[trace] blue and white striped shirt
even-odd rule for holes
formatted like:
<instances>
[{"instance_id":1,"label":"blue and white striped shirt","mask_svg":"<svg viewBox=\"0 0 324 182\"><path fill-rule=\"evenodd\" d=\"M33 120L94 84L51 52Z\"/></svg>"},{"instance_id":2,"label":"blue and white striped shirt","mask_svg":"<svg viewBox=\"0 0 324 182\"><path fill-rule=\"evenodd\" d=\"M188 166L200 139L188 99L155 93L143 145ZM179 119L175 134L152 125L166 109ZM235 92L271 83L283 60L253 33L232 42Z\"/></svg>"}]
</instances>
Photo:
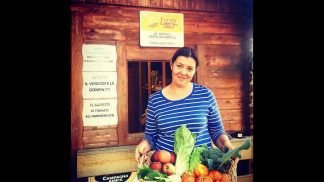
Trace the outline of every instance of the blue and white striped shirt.
<instances>
[{"instance_id":1,"label":"blue and white striped shirt","mask_svg":"<svg viewBox=\"0 0 324 182\"><path fill-rule=\"evenodd\" d=\"M193 83L193 90L190 95L180 100L173 101L166 98L162 93L162 91L158 91L150 96L147 108L146 125L144 139L148 141L153 149L173 151L174 145L174 136L175 130L183 124L185 124L190 131L197 134L196 142L195 146L199 146L206 143L208 147L211 147L211 138L215 144L220 135L225 133L222 121L214 95L209 89L199 84Z\"/></svg>"}]
</instances>

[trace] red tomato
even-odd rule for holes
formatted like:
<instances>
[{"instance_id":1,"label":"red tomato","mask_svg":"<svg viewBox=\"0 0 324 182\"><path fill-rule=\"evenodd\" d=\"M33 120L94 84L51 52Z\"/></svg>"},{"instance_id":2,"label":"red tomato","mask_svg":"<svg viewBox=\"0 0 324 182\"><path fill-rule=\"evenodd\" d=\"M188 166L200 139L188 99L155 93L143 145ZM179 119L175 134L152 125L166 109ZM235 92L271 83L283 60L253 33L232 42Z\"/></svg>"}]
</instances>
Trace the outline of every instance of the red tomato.
<instances>
[{"instance_id":1,"label":"red tomato","mask_svg":"<svg viewBox=\"0 0 324 182\"><path fill-rule=\"evenodd\" d=\"M223 174L223 176L221 180L221 182L232 182L232 177L228 174Z\"/></svg>"},{"instance_id":2,"label":"red tomato","mask_svg":"<svg viewBox=\"0 0 324 182\"><path fill-rule=\"evenodd\" d=\"M223 175L222 173L217 170L213 170L209 172L208 176L212 178L214 182L215 181L220 181L222 179Z\"/></svg>"}]
</instances>

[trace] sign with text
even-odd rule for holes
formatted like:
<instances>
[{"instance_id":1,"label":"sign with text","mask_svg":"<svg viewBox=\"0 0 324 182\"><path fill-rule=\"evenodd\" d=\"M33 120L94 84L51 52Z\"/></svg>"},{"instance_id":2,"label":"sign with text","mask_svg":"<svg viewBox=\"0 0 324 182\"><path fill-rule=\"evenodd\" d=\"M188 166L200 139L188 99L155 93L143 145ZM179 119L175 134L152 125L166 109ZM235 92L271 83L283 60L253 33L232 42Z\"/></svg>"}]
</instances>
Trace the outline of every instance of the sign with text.
<instances>
[{"instance_id":1,"label":"sign with text","mask_svg":"<svg viewBox=\"0 0 324 182\"><path fill-rule=\"evenodd\" d=\"M118 120L117 113L117 98L113 99L108 99L88 100L83 100L83 110L82 114L83 120L83 125L86 126L94 126L109 125L113 125L117 124Z\"/></svg>"},{"instance_id":2,"label":"sign with text","mask_svg":"<svg viewBox=\"0 0 324 182\"><path fill-rule=\"evenodd\" d=\"M84 99L105 98L116 98L117 96L117 72L83 72L83 97Z\"/></svg>"},{"instance_id":3,"label":"sign with text","mask_svg":"<svg viewBox=\"0 0 324 182\"><path fill-rule=\"evenodd\" d=\"M156 12L144 11L140 11L140 45L150 47L184 47L184 25L183 14L177 13L166 13Z\"/></svg>"},{"instance_id":4,"label":"sign with text","mask_svg":"<svg viewBox=\"0 0 324 182\"><path fill-rule=\"evenodd\" d=\"M116 46L112 45L91 44L83 44L82 48L83 62L83 71L116 71L116 63L117 57Z\"/></svg>"}]
</instances>

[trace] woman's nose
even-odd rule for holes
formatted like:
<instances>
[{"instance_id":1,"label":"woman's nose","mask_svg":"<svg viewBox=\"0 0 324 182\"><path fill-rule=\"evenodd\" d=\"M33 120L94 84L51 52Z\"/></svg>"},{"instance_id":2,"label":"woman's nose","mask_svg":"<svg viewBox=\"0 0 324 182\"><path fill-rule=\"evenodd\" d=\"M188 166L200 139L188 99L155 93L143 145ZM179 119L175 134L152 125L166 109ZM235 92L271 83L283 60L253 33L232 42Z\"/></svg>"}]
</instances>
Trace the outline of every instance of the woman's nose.
<instances>
[{"instance_id":1,"label":"woman's nose","mask_svg":"<svg viewBox=\"0 0 324 182\"><path fill-rule=\"evenodd\" d=\"M186 69L182 69L181 72L182 75L186 75Z\"/></svg>"}]
</instances>

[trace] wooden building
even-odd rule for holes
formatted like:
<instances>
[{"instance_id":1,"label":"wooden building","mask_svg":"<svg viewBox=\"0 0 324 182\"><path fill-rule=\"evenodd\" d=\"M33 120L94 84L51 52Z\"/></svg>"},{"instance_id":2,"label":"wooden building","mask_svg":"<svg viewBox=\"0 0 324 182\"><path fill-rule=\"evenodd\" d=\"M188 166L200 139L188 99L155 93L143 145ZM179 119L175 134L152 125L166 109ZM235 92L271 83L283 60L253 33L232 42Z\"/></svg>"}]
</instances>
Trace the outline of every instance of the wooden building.
<instances>
[{"instance_id":1,"label":"wooden building","mask_svg":"<svg viewBox=\"0 0 324 182\"><path fill-rule=\"evenodd\" d=\"M71 156L72 180L74 181L78 178L89 176L107 174L111 172L124 172L134 168L133 149L143 138L144 127L140 117L144 114L148 96L155 91L162 88L170 82L169 62L177 47L144 47L140 45L140 11L146 11L183 14L184 32L184 46L191 47L197 51L200 61L200 66L193 81L206 86L212 90L217 100L224 125L226 131L239 131L246 135L251 135L252 118L251 87L251 61L252 17L252 0L106 0L71 0L71 7L71 85ZM101 45L111 45L115 47L117 57L116 64L117 82L116 86L117 92L117 113L118 119L117 123L111 125L91 126L84 126L83 115L84 104L83 91L84 84L83 65L83 46L92 44ZM102 172L90 161L85 161L80 162L78 157L90 152L100 155L110 149L114 149L120 161L127 160L132 161L130 167L120 166L116 170L108 169ZM112 157L102 156L100 165L107 164L117 160ZM86 172L79 170L77 165L85 165L86 162L92 165Z\"/></svg>"}]
</instances>

